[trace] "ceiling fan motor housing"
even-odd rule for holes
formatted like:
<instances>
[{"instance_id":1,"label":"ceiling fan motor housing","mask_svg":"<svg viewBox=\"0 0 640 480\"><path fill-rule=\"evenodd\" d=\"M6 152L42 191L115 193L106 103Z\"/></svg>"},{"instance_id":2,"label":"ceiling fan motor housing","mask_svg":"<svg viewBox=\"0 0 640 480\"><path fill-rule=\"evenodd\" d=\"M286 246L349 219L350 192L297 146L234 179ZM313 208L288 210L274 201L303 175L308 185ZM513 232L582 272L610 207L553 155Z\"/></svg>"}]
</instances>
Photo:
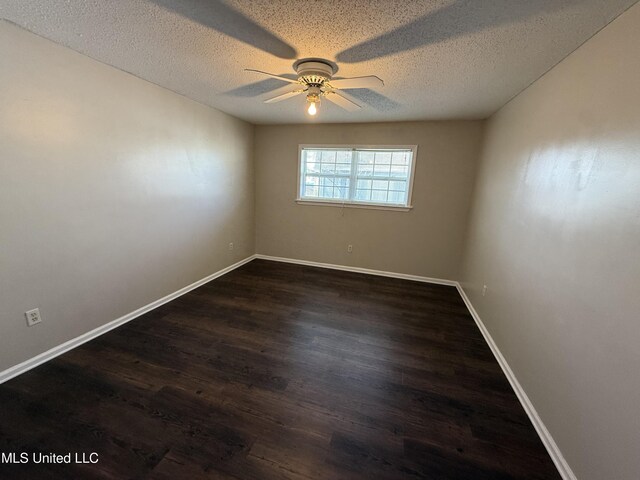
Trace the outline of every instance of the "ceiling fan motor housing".
<instances>
[{"instance_id":1,"label":"ceiling fan motor housing","mask_svg":"<svg viewBox=\"0 0 640 480\"><path fill-rule=\"evenodd\" d=\"M335 71L334 67L327 63L316 61L305 61L296 64L295 66L299 81L311 86L321 86L325 81L330 80Z\"/></svg>"}]
</instances>

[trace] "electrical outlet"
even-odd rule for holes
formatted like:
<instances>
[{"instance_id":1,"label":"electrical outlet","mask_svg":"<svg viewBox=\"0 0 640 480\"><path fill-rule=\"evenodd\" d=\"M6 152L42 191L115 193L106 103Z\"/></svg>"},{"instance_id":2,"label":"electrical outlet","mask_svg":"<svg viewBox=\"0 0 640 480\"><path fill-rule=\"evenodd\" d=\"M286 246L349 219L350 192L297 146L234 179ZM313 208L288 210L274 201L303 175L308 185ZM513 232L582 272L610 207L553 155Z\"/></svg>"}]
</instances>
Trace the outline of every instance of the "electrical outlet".
<instances>
[{"instance_id":1,"label":"electrical outlet","mask_svg":"<svg viewBox=\"0 0 640 480\"><path fill-rule=\"evenodd\" d=\"M482 294L483 298L486 295L488 287L486 286L488 285L483 285Z\"/></svg>"},{"instance_id":2,"label":"electrical outlet","mask_svg":"<svg viewBox=\"0 0 640 480\"><path fill-rule=\"evenodd\" d=\"M233 251L234 247L234 245L232 241L230 244L229 242L229 251Z\"/></svg>"},{"instance_id":3,"label":"electrical outlet","mask_svg":"<svg viewBox=\"0 0 640 480\"><path fill-rule=\"evenodd\" d=\"M37 308L25 312L25 316L27 321L27 325L29 326L33 326L41 322L42 320L39 309Z\"/></svg>"},{"instance_id":4,"label":"electrical outlet","mask_svg":"<svg viewBox=\"0 0 640 480\"><path fill-rule=\"evenodd\" d=\"M347 252L350 253L352 253L353 249L353 247L350 243L347 248Z\"/></svg>"}]
</instances>

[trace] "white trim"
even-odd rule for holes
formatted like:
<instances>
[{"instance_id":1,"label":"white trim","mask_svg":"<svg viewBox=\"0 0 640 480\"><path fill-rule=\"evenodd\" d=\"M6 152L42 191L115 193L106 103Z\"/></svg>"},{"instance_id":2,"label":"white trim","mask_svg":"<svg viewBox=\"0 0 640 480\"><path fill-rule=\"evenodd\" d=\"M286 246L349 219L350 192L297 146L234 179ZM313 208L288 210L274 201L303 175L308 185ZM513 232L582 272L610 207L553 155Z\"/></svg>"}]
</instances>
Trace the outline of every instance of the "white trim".
<instances>
[{"instance_id":1,"label":"white trim","mask_svg":"<svg viewBox=\"0 0 640 480\"><path fill-rule=\"evenodd\" d=\"M456 286L465 304L504 373L513 389L550 456L563 480L577 480L577 478L548 430L513 372L491 336L461 285L456 281Z\"/></svg>"},{"instance_id":2,"label":"white trim","mask_svg":"<svg viewBox=\"0 0 640 480\"><path fill-rule=\"evenodd\" d=\"M337 149L348 150L356 149L369 150L383 149L388 150L396 150L400 151L414 149L412 148L417 148L417 144L396 145L378 144L317 144L299 144L299 148L314 149L324 149L333 150Z\"/></svg>"},{"instance_id":3,"label":"white trim","mask_svg":"<svg viewBox=\"0 0 640 480\"><path fill-rule=\"evenodd\" d=\"M370 209L409 212L414 207L410 205L406 206L402 205L394 206L391 204L356 203L354 202L344 202L328 200L308 200L299 198L295 200L295 202L302 205L321 206L328 206L346 208Z\"/></svg>"},{"instance_id":4,"label":"white trim","mask_svg":"<svg viewBox=\"0 0 640 480\"><path fill-rule=\"evenodd\" d=\"M384 271L370 269L359 267L347 266L334 264L322 263L311 261L266 255L260 254L256 254L254 258L259 259L317 267L322 268L338 270L380 276L396 278L420 282L428 283L451 286L457 286L457 282L451 280L428 277L406 274Z\"/></svg>"},{"instance_id":5,"label":"white trim","mask_svg":"<svg viewBox=\"0 0 640 480\"><path fill-rule=\"evenodd\" d=\"M121 317L94 329L53 348L21 363L0 372L0 384L1 384L58 356L83 344L158 307L171 301L197 288L202 285L223 275L253 260L256 256L252 255L240 261L176 291L166 296Z\"/></svg>"}]
</instances>

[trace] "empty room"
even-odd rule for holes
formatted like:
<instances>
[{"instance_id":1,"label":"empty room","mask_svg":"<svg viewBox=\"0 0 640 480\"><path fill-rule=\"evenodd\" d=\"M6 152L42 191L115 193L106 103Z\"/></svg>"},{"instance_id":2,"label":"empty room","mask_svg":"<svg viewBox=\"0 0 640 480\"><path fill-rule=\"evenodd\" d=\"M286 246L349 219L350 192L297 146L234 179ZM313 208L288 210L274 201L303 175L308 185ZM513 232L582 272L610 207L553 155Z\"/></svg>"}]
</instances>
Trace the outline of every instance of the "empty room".
<instances>
[{"instance_id":1,"label":"empty room","mask_svg":"<svg viewBox=\"0 0 640 480\"><path fill-rule=\"evenodd\" d=\"M0 479L449 480L639 480L640 469L640 2L627 0L0 0Z\"/></svg>"}]
</instances>

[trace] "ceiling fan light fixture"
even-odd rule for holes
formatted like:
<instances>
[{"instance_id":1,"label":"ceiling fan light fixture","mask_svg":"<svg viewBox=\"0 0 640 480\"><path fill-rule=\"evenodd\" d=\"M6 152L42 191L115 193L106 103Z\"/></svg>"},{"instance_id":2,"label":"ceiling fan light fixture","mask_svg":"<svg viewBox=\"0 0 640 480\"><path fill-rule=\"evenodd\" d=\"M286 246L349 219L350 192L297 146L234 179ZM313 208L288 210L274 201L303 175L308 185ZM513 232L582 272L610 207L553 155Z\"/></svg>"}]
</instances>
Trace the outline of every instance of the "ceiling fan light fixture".
<instances>
[{"instance_id":1,"label":"ceiling fan light fixture","mask_svg":"<svg viewBox=\"0 0 640 480\"><path fill-rule=\"evenodd\" d=\"M307 113L312 116L315 116L317 112L317 110L316 103L320 104L318 103L320 102L309 102L309 107L308 105Z\"/></svg>"},{"instance_id":2,"label":"ceiling fan light fixture","mask_svg":"<svg viewBox=\"0 0 640 480\"><path fill-rule=\"evenodd\" d=\"M320 98L322 94L322 90L316 86L310 86L307 91L307 103L308 101L307 113L312 116L316 115L318 108L320 104Z\"/></svg>"}]
</instances>

